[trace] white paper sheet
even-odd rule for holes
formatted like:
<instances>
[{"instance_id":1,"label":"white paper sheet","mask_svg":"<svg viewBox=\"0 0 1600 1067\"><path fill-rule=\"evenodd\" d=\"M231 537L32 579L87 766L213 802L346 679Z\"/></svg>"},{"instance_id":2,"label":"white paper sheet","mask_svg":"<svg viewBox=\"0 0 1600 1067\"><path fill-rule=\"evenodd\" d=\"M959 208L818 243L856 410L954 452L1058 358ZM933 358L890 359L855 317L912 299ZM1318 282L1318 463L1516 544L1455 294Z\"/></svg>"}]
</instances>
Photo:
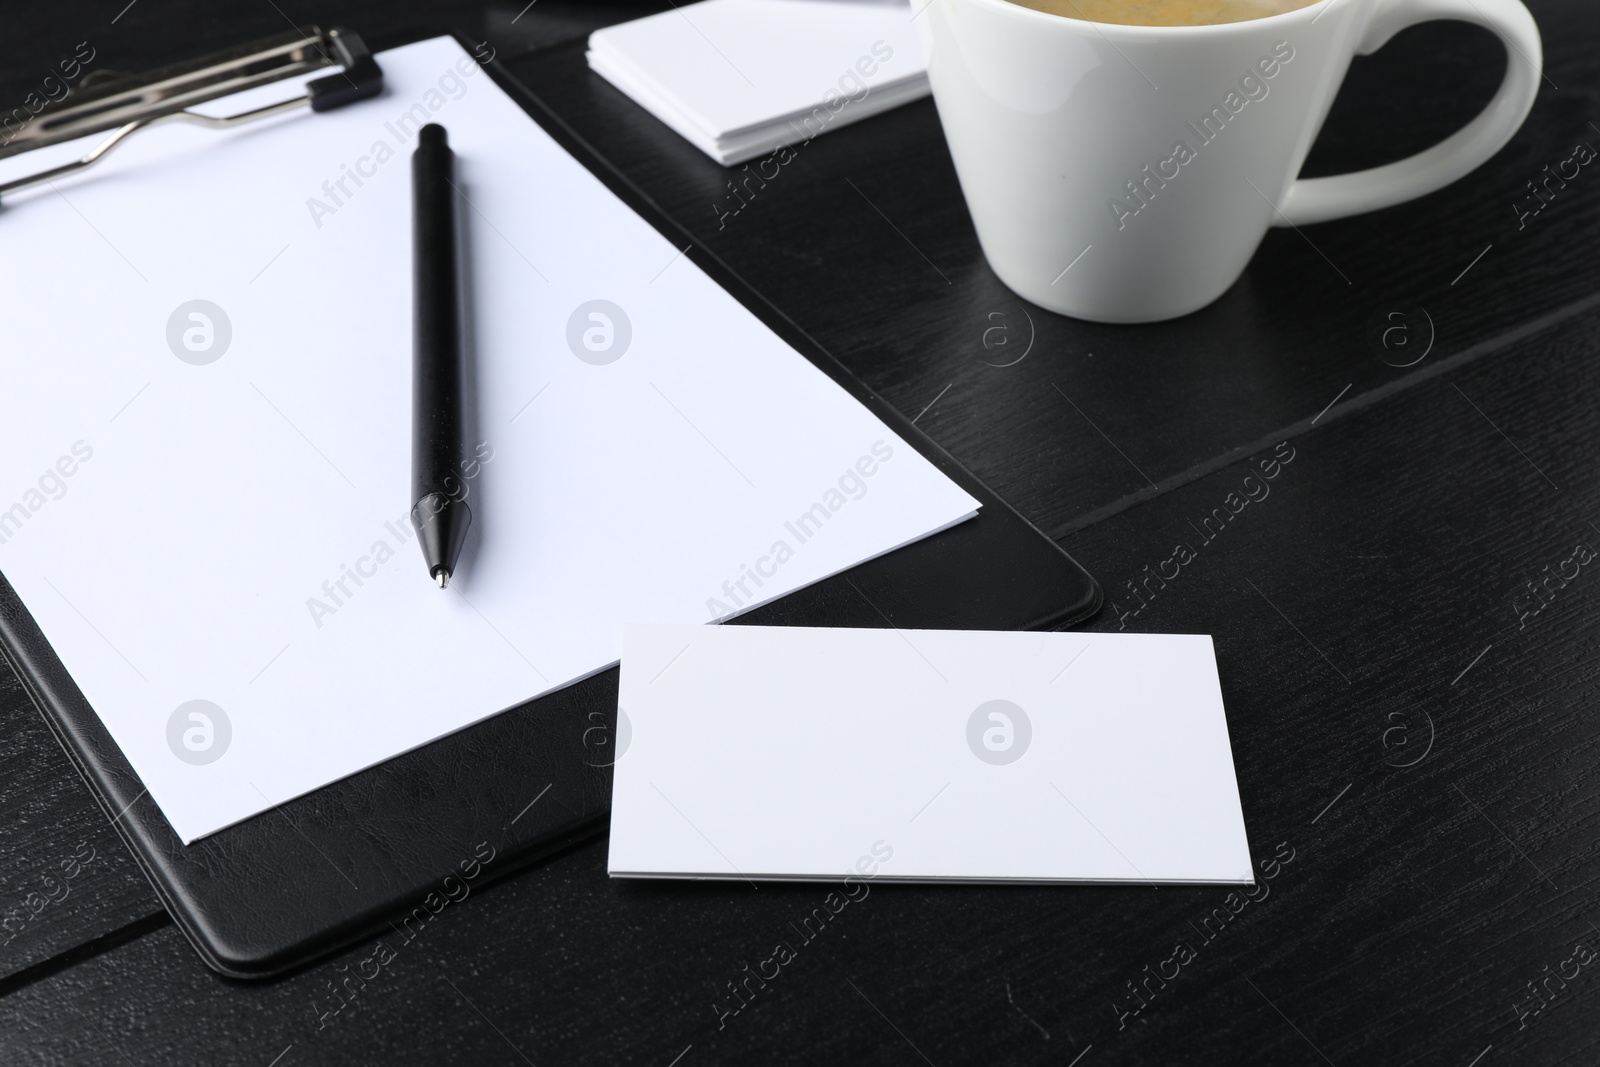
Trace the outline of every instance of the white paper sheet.
<instances>
[{"instance_id":1,"label":"white paper sheet","mask_svg":"<svg viewBox=\"0 0 1600 1067\"><path fill-rule=\"evenodd\" d=\"M1249 884L1253 876L1211 640L1208 636L629 625L624 641L609 861L613 877L835 880L843 879Z\"/></svg>"},{"instance_id":2,"label":"white paper sheet","mask_svg":"<svg viewBox=\"0 0 1600 1067\"><path fill-rule=\"evenodd\" d=\"M225 133L168 125L142 132L88 175L12 197L0 218L0 310L8 417L0 426L0 566L178 834L187 842L615 663L626 618L702 621L771 599L964 518L977 504L761 323L554 143L449 39L437 39L381 54L387 87L381 99ZM422 122L444 123L458 155L466 221L482 464L466 478L475 519L460 572L447 593L430 584L409 526L411 312L410 153ZM3 161L9 177L83 149L75 144ZM207 106L219 114L285 97L282 84Z\"/></svg>"}]
</instances>

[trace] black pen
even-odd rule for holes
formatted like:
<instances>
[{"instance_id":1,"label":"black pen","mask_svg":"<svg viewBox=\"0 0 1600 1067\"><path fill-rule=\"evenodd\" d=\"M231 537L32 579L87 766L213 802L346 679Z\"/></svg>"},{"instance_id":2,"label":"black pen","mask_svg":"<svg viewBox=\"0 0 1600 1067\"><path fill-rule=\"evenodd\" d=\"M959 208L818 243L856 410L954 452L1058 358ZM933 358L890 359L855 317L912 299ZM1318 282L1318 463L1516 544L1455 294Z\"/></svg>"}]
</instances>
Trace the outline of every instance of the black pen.
<instances>
[{"instance_id":1,"label":"black pen","mask_svg":"<svg viewBox=\"0 0 1600 1067\"><path fill-rule=\"evenodd\" d=\"M445 589L453 573L472 518L464 477L466 454L465 395L453 156L444 127L432 123L422 128L412 162L414 217L414 330L412 518L432 580Z\"/></svg>"}]
</instances>

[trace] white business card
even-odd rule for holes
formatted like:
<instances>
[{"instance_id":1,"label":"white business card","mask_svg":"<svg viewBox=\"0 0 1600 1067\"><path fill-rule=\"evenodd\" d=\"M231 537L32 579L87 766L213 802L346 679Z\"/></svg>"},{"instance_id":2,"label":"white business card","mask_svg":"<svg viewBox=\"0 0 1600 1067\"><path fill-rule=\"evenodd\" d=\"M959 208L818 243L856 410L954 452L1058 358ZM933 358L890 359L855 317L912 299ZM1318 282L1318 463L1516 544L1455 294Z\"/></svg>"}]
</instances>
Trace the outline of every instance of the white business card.
<instances>
[{"instance_id":1,"label":"white business card","mask_svg":"<svg viewBox=\"0 0 1600 1067\"><path fill-rule=\"evenodd\" d=\"M630 624L624 633L609 861L611 876L716 879L967 881L1250 884L1253 878L1212 643L1209 636Z\"/></svg>"}]
</instances>

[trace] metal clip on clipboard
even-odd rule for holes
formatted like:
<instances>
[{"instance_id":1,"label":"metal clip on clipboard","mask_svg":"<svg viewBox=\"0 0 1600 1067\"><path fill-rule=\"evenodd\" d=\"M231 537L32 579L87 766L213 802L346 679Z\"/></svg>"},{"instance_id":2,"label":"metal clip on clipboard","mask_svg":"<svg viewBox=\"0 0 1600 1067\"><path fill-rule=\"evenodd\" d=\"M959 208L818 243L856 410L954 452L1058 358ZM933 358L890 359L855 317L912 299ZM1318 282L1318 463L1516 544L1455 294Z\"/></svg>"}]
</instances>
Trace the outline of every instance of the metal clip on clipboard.
<instances>
[{"instance_id":1,"label":"metal clip on clipboard","mask_svg":"<svg viewBox=\"0 0 1600 1067\"><path fill-rule=\"evenodd\" d=\"M309 106L312 111L325 111L380 94L383 74L369 50L356 33L336 28L325 31L311 26L140 75L109 75L79 89L76 103L45 112L0 148L0 159L107 130L115 131L77 160L0 184L0 198L22 189L47 182L90 168L136 131L162 122L185 121L212 128L228 128ZM210 116L188 110L192 105L331 66L341 66L343 71L307 82L304 94L273 104L228 116Z\"/></svg>"}]
</instances>

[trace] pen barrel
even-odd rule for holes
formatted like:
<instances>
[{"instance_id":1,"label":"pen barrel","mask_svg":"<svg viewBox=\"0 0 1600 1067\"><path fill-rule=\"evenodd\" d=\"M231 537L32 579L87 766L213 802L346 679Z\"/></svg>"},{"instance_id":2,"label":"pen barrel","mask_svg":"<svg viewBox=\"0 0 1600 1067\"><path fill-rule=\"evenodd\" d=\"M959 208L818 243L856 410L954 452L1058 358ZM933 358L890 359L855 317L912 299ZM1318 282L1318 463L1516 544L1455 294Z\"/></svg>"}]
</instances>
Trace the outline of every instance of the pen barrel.
<instances>
[{"instance_id":1,"label":"pen barrel","mask_svg":"<svg viewBox=\"0 0 1600 1067\"><path fill-rule=\"evenodd\" d=\"M434 493L464 501L467 491L464 473L466 450L460 268L453 151L447 146L444 128L430 125L422 130L412 161L414 212L414 336L412 501L418 501Z\"/></svg>"}]
</instances>

